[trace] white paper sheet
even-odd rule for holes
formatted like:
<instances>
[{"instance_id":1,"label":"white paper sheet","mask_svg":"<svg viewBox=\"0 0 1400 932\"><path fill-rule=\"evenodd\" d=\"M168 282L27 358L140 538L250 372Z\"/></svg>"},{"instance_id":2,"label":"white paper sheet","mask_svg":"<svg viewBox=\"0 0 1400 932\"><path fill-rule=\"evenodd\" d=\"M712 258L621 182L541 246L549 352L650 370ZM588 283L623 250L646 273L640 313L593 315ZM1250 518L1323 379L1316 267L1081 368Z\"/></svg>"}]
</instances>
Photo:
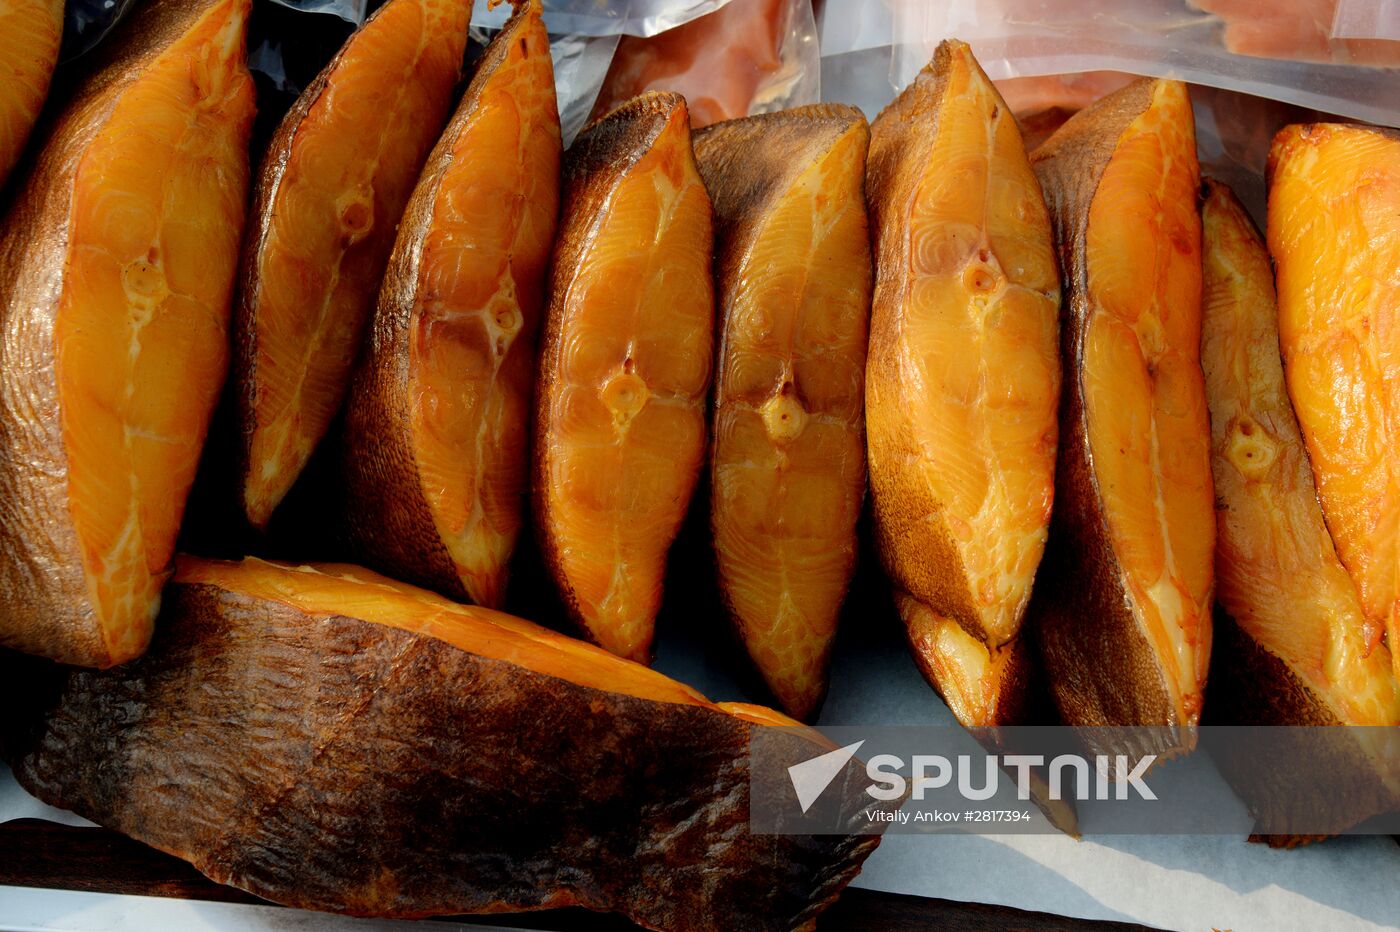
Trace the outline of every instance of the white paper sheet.
<instances>
[{"instance_id":1,"label":"white paper sheet","mask_svg":"<svg viewBox=\"0 0 1400 932\"><path fill-rule=\"evenodd\" d=\"M868 861L854 885L878 890L955 900L998 904L1083 918L1128 921L1164 928L1186 930L1230 929L1236 932L1291 930L1400 929L1400 844L1388 836L1346 837L1291 850L1279 850L1231 836L1120 836L1078 841L1065 836L898 835L887 837ZM920 676L891 621L882 616L862 631L844 631L835 653L830 694L821 714L820 724L952 724L951 713ZM718 698L740 698L738 686L697 638L663 628L656 666Z\"/></svg>"}]
</instances>

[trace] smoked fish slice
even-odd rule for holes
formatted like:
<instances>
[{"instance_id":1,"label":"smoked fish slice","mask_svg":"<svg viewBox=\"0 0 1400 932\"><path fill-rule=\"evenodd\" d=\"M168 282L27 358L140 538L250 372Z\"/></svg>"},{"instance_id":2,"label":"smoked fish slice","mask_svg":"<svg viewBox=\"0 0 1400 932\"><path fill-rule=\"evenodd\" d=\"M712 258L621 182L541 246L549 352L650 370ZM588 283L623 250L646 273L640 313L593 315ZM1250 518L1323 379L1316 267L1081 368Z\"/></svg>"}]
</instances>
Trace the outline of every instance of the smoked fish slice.
<instances>
[{"instance_id":1,"label":"smoked fish slice","mask_svg":"<svg viewBox=\"0 0 1400 932\"><path fill-rule=\"evenodd\" d=\"M1168 725L1119 752L1169 753L1194 746L1210 656L1215 522L1208 419L1199 353L1201 330L1201 267L1198 169L1191 102L1181 81L1142 79L1071 117L1032 157L1055 226L1068 312L1062 331L1063 387L1054 513L1032 613L1050 686L1065 722L1075 725Z\"/></svg>"},{"instance_id":2,"label":"smoked fish slice","mask_svg":"<svg viewBox=\"0 0 1400 932\"><path fill-rule=\"evenodd\" d=\"M389 0L352 36L282 120L260 168L248 238L244 248L235 321L232 385L239 456L237 490L248 525L263 531L340 409L395 239L395 231L428 154L448 119L463 60L471 5L467 0Z\"/></svg>"},{"instance_id":3,"label":"smoked fish slice","mask_svg":"<svg viewBox=\"0 0 1400 932\"><path fill-rule=\"evenodd\" d=\"M1060 367L1057 330L1059 279L1047 210L1013 115L963 42L941 43L931 63L874 122L867 184L876 257L876 279L866 382L866 413L871 493L877 543L920 669L966 726L1014 722L1025 699L1027 660L1017 640L1047 536L1054 486Z\"/></svg>"},{"instance_id":4,"label":"smoked fish slice","mask_svg":"<svg viewBox=\"0 0 1400 932\"><path fill-rule=\"evenodd\" d=\"M0 0L0 74L6 77L0 84L0 190L19 158L45 100L59 52L65 5L63 0Z\"/></svg>"},{"instance_id":5,"label":"smoked fish slice","mask_svg":"<svg viewBox=\"0 0 1400 932\"><path fill-rule=\"evenodd\" d=\"M1201 355L1212 427L1212 466L1218 506L1215 569L1218 605L1256 649L1217 659L1217 672L1229 664L1231 678L1247 678L1230 691L1252 706L1229 710L1232 718L1271 724L1400 725L1400 694L1386 647L1367 644L1368 624L1356 591L1328 535L1301 433L1286 391L1278 344L1279 321L1272 272L1263 240L1229 188L1207 179L1203 207L1203 331Z\"/></svg>"},{"instance_id":6,"label":"smoked fish slice","mask_svg":"<svg viewBox=\"0 0 1400 932\"><path fill-rule=\"evenodd\" d=\"M761 834L750 827L752 741L797 761L831 747L775 710L710 701L685 685L580 641L488 609L462 605L351 566L287 566L250 559L236 565L181 558L151 651L135 663L103 672L54 667L7 707L5 752L20 783L38 797L185 859L212 878L285 905L362 916L408 918L574 906L623 914L646 927L681 932L810 930L879 843L866 811L892 812L899 802L872 803L855 780L838 782L848 821L821 836Z\"/></svg>"},{"instance_id":7,"label":"smoked fish slice","mask_svg":"<svg viewBox=\"0 0 1400 932\"><path fill-rule=\"evenodd\" d=\"M721 595L741 641L779 704L798 719L813 718L824 696L831 645L857 553L856 525L865 491L863 391L872 272L864 193L868 126L858 110L840 105L816 105L715 124L695 133L695 156L714 207L719 335L710 466L710 515Z\"/></svg>"},{"instance_id":8,"label":"smoked fish slice","mask_svg":"<svg viewBox=\"0 0 1400 932\"><path fill-rule=\"evenodd\" d=\"M587 637L621 657L648 661L667 556L696 486L706 450L706 405L713 361L712 206L694 161L686 103L678 94L652 93L638 97L585 128L564 158L561 220L552 266L551 298L540 357L535 430L533 498L537 541L570 613Z\"/></svg>"},{"instance_id":9,"label":"smoked fish slice","mask_svg":"<svg viewBox=\"0 0 1400 932\"><path fill-rule=\"evenodd\" d=\"M455 598L495 608L503 598L508 564L523 520L528 469L529 410L535 375L535 337L543 310L546 273L557 221L560 177L560 130L549 45L538 0L525 0L488 48L451 123L434 150L405 212L366 343L348 396L341 456L350 544L368 566Z\"/></svg>"},{"instance_id":10,"label":"smoked fish slice","mask_svg":"<svg viewBox=\"0 0 1400 932\"><path fill-rule=\"evenodd\" d=\"M154 0L137 11L111 40L48 135L4 225L0 249L0 628L0 645L84 666L106 667L139 656L149 643L162 588L171 571L175 541L212 412L227 370L230 303L248 192L248 142L255 105L244 45L251 0Z\"/></svg>"},{"instance_id":11,"label":"smoked fish slice","mask_svg":"<svg viewBox=\"0 0 1400 932\"><path fill-rule=\"evenodd\" d=\"M1287 387L1307 449L1324 515L1337 553L1357 588L1368 625L1367 644L1375 646L1384 630L1400 676L1400 456L1400 358L1394 348L1400 337L1400 130L1341 124L1290 125L1276 135L1269 157L1268 245L1276 268L1280 343Z\"/></svg>"}]
</instances>

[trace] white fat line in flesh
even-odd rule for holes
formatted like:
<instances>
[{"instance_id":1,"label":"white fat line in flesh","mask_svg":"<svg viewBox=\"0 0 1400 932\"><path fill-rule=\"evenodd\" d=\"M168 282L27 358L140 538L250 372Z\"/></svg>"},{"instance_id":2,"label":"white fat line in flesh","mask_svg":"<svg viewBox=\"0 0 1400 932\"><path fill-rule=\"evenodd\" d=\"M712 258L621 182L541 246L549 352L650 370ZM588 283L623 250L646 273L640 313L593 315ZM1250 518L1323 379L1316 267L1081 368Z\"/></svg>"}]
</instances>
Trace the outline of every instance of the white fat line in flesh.
<instances>
[{"instance_id":1,"label":"white fat line in flesh","mask_svg":"<svg viewBox=\"0 0 1400 932\"><path fill-rule=\"evenodd\" d=\"M295 451L295 459L308 459L316 442L300 432L302 399L310 369L310 360L321 355L331 328L327 326L328 312L340 284L345 257L352 246L338 250L330 270L327 288L315 313L315 326L295 369L296 381L280 425L267 427L268 433L281 434L281 439L272 446L272 454L261 466L261 476L265 480L274 478L288 459L287 449ZM392 127L401 111L408 88L414 84L412 78L424 54L433 27L429 17L421 24L415 53L395 84L396 90L393 103L386 111L382 127ZM380 132L372 159L367 160L368 172L363 183L368 188L373 206L375 174L382 162L386 145L398 138L391 132ZM379 216L375 204L370 227L356 244L374 236L374 227L390 220ZM331 74L324 92L328 109L334 106L332 83L336 76ZM351 42L363 37L362 32L351 38ZM296 142L294 138L291 149L295 150Z\"/></svg>"},{"instance_id":2,"label":"white fat line in flesh","mask_svg":"<svg viewBox=\"0 0 1400 932\"><path fill-rule=\"evenodd\" d=\"M655 267L657 248L673 224L679 207L688 188L698 182L686 179L680 186L672 185L661 171L653 171L650 176L659 200L658 218L652 241L652 248L647 252L646 265L635 294L637 306L632 319L637 321L646 310L640 306L645 290L644 284L653 280L657 272ZM598 603L600 609L609 609L617 595L619 587L631 566L624 566L619 530L614 522L612 538L613 569L605 595ZM670 403L694 409L698 406L695 399L672 393ZM653 403L664 403L659 394L648 384L648 396L643 408ZM623 444L635 417L628 420L613 445ZM637 349L635 335L628 343L626 354L629 359L634 359Z\"/></svg>"},{"instance_id":3,"label":"white fat line in flesh","mask_svg":"<svg viewBox=\"0 0 1400 932\"><path fill-rule=\"evenodd\" d=\"M134 441L139 438L174 443L178 438L165 437L131 422L131 410L138 385L136 375L142 348L142 333L172 293L165 270L166 252L160 247L166 230L162 223L139 263L147 263L159 277L159 287L151 294L133 294L125 283L125 266L122 275L128 311L127 374L117 416L121 419L123 451L128 462L135 461ZM141 520L139 476L133 467L128 477L129 496L125 518L110 548L100 556L101 574L85 573L91 603L101 611L100 583L118 567L138 566L147 585L109 591L123 592L112 604L113 616L102 620L124 619L128 624L137 616L137 598L149 598L152 581L146 553L145 529ZM207 99L224 86L230 60L241 48L243 15L228 16L215 38L213 48L219 52L212 71L203 73L217 82L209 88L195 87ZM170 160L176 172L186 160L183 156L203 136L199 132L201 99L187 113L185 125ZM160 217L168 217L174 212L171 178L168 173L161 181ZM104 623L99 626L106 648L114 649L113 639L125 633ZM149 74L157 72L176 51L169 47L151 66ZM116 256L105 246L79 247L104 252L117 262ZM191 300L203 310L203 303ZM218 9L207 16L218 15Z\"/></svg>"},{"instance_id":4,"label":"white fat line in flesh","mask_svg":"<svg viewBox=\"0 0 1400 932\"><path fill-rule=\"evenodd\" d=\"M235 10L234 15L230 15L216 35L212 44L218 52L220 64L225 65L240 54L245 42L244 28L246 16L240 11ZM221 81L219 86L222 88L228 75L227 67L219 69L218 75Z\"/></svg>"},{"instance_id":5,"label":"white fat line in flesh","mask_svg":"<svg viewBox=\"0 0 1400 932\"><path fill-rule=\"evenodd\" d=\"M496 270L492 294L483 305L466 310L441 309L441 320L480 318L487 333L491 348L492 368L484 405L486 409L479 421L473 446L479 479L474 485L476 492L460 531L450 530L433 510L434 522L459 573L481 574L490 572L497 568L494 562L504 557L504 549L491 533L480 534L479 529L485 524L484 497L481 467L485 460L486 451L495 441L489 426L498 422L503 408L499 392L494 390L505 358L525 327L515 283L513 264L528 216L524 209L525 195L518 193L509 201L512 215L509 225L515 232L505 262ZM511 335L498 325L496 310L502 302L519 317L517 331ZM527 135L522 122L522 130L517 139L516 165L525 165L524 150ZM471 546L473 539L483 537L490 552L484 562ZM479 126L486 113L485 109L472 117L459 138ZM418 278L417 262L422 258L418 250L414 250L414 278ZM445 174L444 183L457 181L450 167ZM505 341L500 353L494 350Z\"/></svg>"},{"instance_id":6,"label":"white fat line in flesh","mask_svg":"<svg viewBox=\"0 0 1400 932\"><path fill-rule=\"evenodd\" d=\"M498 273L496 289L484 307L477 312L482 318L490 341L492 365L482 411L473 443L474 460L478 474L470 510L464 521L462 531L451 536L456 538L463 555L470 557L469 543L480 535L479 530L485 522L484 498L485 472L483 468L488 448L494 445L493 424L498 424L503 411L500 392L497 388L501 368L514 343L524 329L523 313L519 305L512 268L508 260L502 273ZM497 322L495 307L503 301L519 320L515 334L508 334ZM487 572L495 568L477 559L476 565L464 564L473 573ZM494 350L503 341L505 345L500 353ZM453 553L454 561L459 558Z\"/></svg>"},{"instance_id":7,"label":"white fat line in flesh","mask_svg":"<svg viewBox=\"0 0 1400 932\"><path fill-rule=\"evenodd\" d=\"M484 318L492 350L501 345L501 351L491 353L492 365L483 418L478 422L474 451L478 474L470 510L464 521L463 530L456 535L458 546L471 562L458 564L474 574L490 573L497 568L494 564L506 557L505 547L493 529L481 530L486 523L484 504L486 454L488 445L495 444L490 425L499 423L504 410L498 385L501 369L515 342L525 331L524 312L520 305L515 278L514 261L526 228L532 219L526 207L526 195L518 190L510 201L512 238L506 261L497 272L496 285L492 297L481 311ZM517 107L518 125L515 165L526 165L526 147L531 137L527 120L521 115L523 108ZM507 334L499 325L492 305L502 301L511 309L517 325L514 334ZM469 546L473 538L484 538L489 552L485 561Z\"/></svg>"},{"instance_id":8,"label":"white fat line in flesh","mask_svg":"<svg viewBox=\"0 0 1400 932\"><path fill-rule=\"evenodd\" d=\"M989 237L988 204L992 197L991 187L996 159L996 137L999 124L1009 117L1006 106L996 106L996 114L986 128L984 156L987 164L979 223L980 237L977 251L972 254L978 258L985 252L988 263L997 273L996 288L989 296L973 298L980 347L988 342L988 316L1003 300L1011 284ZM989 493L974 518L974 524L986 527L996 512L1007 513L1012 497L1006 481L1006 465L999 461L992 435L991 419L983 406L978 406L976 421L978 442L987 461L994 465L988 472ZM1009 594L998 583L1004 582L1006 574L998 572L994 578L994 602L989 605L984 602L981 591L968 593L979 607L985 625L992 622L997 628L1007 624L1006 615L1018 606L1007 605ZM979 396L985 401L990 381L998 375L989 371L984 353L979 353ZM1004 530L997 535L989 549L1004 560L1005 548L997 545L1013 537ZM981 112L993 98L983 90L979 95Z\"/></svg>"},{"instance_id":9,"label":"white fat line in flesh","mask_svg":"<svg viewBox=\"0 0 1400 932\"><path fill-rule=\"evenodd\" d=\"M987 210L995 156L997 124L1005 117L1006 107L1000 107L991 127L985 134L985 158L988 168L981 204L982 211L978 224L981 236L968 261L976 261L983 252L997 273L997 288L989 296L973 298L966 312L977 325L978 394L985 398L991 377L981 350L986 341L986 319L990 310L998 305L1011 285L989 240ZM975 441L984 462L993 465L986 473L988 488L977 513L971 516L971 525L986 525L989 515L1008 510L1004 506L1012 497L1006 483L1005 472L996 454L990 419L982 412L975 419ZM977 604L984 624L990 622L1001 628L1007 614L1018 615L1026 600L1025 594L1013 605L1007 603L1017 579L1013 574L997 572L993 581L996 591L993 604L984 603L980 592L968 593ZM927 438L917 433L924 467L920 471L932 492L936 492L927 467L942 462L937 450L929 449ZM1019 550L1035 543L1036 535L1013 535L1003 532L987 549L995 552L992 562L1004 564L1005 547L997 546L1014 536L1020 537ZM910 358L899 367L905 371L906 382L922 394L928 391L917 360ZM905 257L913 256L913 224L905 223L903 232ZM919 278L912 275L901 297L902 306L907 307ZM956 547L961 554L969 544L957 540ZM925 181L912 192L916 198ZM944 278L950 273L923 277ZM930 514L924 519L931 522L935 516Z\"/></svg>"},{"instance_id":10,"label":"white fat line in flesh","mask_svg":"<svg viewBox=\"0 0 1400 932\"><path fill-rule=\"evenodd\" d=\"M1161 450L1155 399L1157 389L1154 385L1154 395L1149 434L1149 457L1153 487L1153 504L1157 527L1163 545L1163 566L1160 576L1145 589L1149 599L1156 605L1163 630L1171 645L1176 677L1167 679L1177 709L1182 709L1185 694L1196 694L1198 685L1194 650L1191 640L1186 637L1183 621L1188 611L1196 613L1196 639L1198 643L1204 619L1199 605L1188 606L1176 578L1177 561L1173 549L1167 505L1163 492ZM1161 287L1154 287L1151 319L1160 323L1164 318ZM1161 204L1173 166L1169 155L1159 182L1156 201ZM1157 242L1159 268L1167 268L1167 263L1161 254L1172 247ZM1155 220L1161 230L1165 217L1160 207ZM1138 608L1139 624L1143 622L1142 610Z\"/></svg>"},{"instance_id":11,"label":"white fat line in flesh","mask_svg":"<svg viewBox=\"0 0 1400 932\"><path fill-rule=\"evenodd\" d=\"M783 336L787 352L783 361L780 387L796 383L792 354L794 333L802 313L808 307L812 262L824 244L834 235L843 219L854 209L848 200L843 208L819 210L815 202L825 175L822 170L841 139L837 140L819 160L806 170L786 196L802 197L810 204L811 230L805 251L800 258L801 284L796 290L795 310L788 318L787 332ZM786 618L796 618L810 634L814 629L813 621L795 605L791 597L794 581L784 548L777 548L777 552L767 554L774 565L769 569L775 576L780 593L779 604L771 621L773 627L780 626ZM833 425L849 430L852 426L850 420L823 413L812 413L805 404L800 404L807 421ZM788 468L787 445L774 442L773 446L778 454L780 474ZM736 400L728 402L741 410L749 411L761 417L761 406L747 401ZM780 532L786 530L785 515L780 511L777 525ZM767 223L755 235L755 244L762 239L769 227ZM781 483L779 494L785 496L788 490L787 483Z\"/></svg>"}]
</instances>

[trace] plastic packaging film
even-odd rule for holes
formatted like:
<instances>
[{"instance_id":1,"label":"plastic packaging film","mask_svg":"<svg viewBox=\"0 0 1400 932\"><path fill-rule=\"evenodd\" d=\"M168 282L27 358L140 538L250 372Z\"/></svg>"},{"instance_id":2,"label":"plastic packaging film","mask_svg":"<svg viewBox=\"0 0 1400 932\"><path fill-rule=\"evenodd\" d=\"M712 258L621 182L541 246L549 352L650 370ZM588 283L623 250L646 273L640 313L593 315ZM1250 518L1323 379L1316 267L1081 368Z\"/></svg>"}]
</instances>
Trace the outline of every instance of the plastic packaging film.
<instances>
[{"instance_id":1,"label":"plastic packaging film","mask_svg":"<svg viewBox=\"0 0 1400 932\"><path fill-rule=\"evenodd\" d=\"M359 24L365 19L368 7L368 0L271 0L279 4L302 12L331 14L352 23Z\"/></svg>"},{"instance_id":2,"label":"plastic packaging film","mask_svg":"<svg viewBox=\"0 0 1400 932\"><path fill-rule=\"evenodd\" d=\"M672 90L686 95L692 123L696 128L724 120L816 102L820 99L819 52L811 0L733 0L720 10L654 37L624 36L620 42L592 115L596 118L634 95L650 90Z\"/></svg>"},{"instance_id":3,"label":"plastic packaging film","mask_svg":"<svg viewBox=\"0 0 1400 932\"><path fill-rule=\"evenodd\" d=\"M98 44L121 18L135 5L136 0L68 0L65 7L65 19L61 59L66 61L83 54Z\"/></svg>"},{"instance_id":4,"label":"plastic packaging film","mask_svg":"<svg viewBox=\"0 0 1400 932\"><path fill-rule=\"evenodd\" d=\"M686 95L696 127L720 120L820 101L820 54L811 0L710 0L693 3L658 0L629 5L613 2L592 3L579 0L546 0L545 20L550 30L563 138L567 145L588 120L599 116L623 100L647 90L673 90ZM473 34L485 42L504 21L505 6L488 9L484 0L479 0L473 19Z\"/></svg>"},{"instance_id":5,"label":"plastic packaging film","mask_svg":"<svg viewBox=\"0 0 1400 932\"><path fill-rule=\"evenodd\" d=\"M1338 0L1331 33L1335 38L1352 38L1400 41L1400 0Z\"/></svg>"},{"instance_id":6,"label":"plastic packaging film","mask_svg":"<svg viewBox=\"0 0 1400 932\"><path fill-rule=\"evenodd\" d=\"M730 0L546 0L544 5L551 34L575 36L602 36L627 34L641 36L655 35L722 7ZM287 7L306 12L331 14L353 23L362 23L370 5L368 0L270 0ZM494 30L503 26L511 7L503 2L492 9L487 0L476 0L472 19L476 25Z\"/></svg>"},{"instance_id":7,"label":"plastic packaging film","mask_svg":"<svg viewBox=\"0 0 1400 932\"><path fill-rule=\"evenodd\" d=\"M544 0L545 21L551 35L590 36L653 36L686 23L724 7L730 0ZM501 3L492 8L487 0L476 0L472 20L475 26L492 30L499 29L509 16L509 4ZM332 0L349 3L355 0Z\"/></svg>"},{"instance_id":8,"label":"plastic packaging film","mask_svg":"<svg viewBox=\"0 0 1400 932\"><path fill-rule=\"evenodd\" d=\"M951 35L967 40L992 79L1112 70L1152 76L1172 76L1202 85L1250 94L1351 118L1393 124L1400 122L1400 95L1394 91L1400 75L1400 4L1393 0L1159 0L956 0L938 3L916 0L826 0L821 29L824 56L862 55L868 61L878 61L880 47L888 47L892 88L905 86L929 59L938 41ZM885 29L879 29L880 15L872 6L884 6ZM840 88L826 87L829 99Z\"/></svg>"}]
</instances>

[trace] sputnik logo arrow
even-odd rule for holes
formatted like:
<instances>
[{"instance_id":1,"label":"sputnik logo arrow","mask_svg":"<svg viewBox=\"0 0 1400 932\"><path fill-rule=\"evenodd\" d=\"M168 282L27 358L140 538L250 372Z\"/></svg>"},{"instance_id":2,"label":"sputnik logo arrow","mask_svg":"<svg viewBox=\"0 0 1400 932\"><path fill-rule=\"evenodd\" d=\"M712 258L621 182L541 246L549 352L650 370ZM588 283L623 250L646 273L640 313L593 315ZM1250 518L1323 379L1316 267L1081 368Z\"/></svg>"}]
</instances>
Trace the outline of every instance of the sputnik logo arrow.
<instances>
[{"instance_id":1,"label":"sputnik logo arrow","mask_svg":"<svg viewBox=\"0 0 1400 932\"><path fill-rule=\"evenodd\" d=\"M862 740L789 767L788 772L802 810L804 814L848 763L865 741Z\"/></svg>"}]
</instances>

